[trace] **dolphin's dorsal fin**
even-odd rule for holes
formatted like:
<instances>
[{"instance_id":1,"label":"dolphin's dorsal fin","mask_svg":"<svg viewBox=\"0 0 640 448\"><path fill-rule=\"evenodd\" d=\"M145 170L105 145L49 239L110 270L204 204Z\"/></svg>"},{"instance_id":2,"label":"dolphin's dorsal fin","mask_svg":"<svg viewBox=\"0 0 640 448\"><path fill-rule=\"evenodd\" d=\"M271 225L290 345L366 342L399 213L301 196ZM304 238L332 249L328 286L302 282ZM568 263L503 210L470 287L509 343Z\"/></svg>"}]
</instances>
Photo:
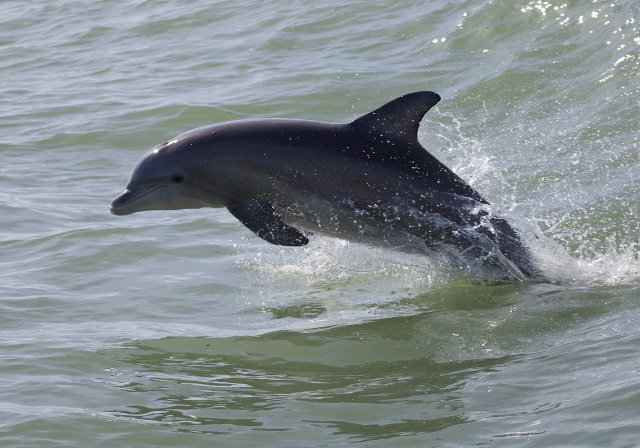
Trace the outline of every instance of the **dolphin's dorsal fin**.
<instances>
[{"instance_id":1,"label":"dolphin's dorsal fin","mask_svg":"<svg viewBox=\"0 0 640 448\"><path fill-rule=\"evenodd\" d=\"M421 91L407 94L397 98L375 110L353 121L351 126L381 135L391 135L397 138L407 140L416 141L419 124L426 113L441 100L440 96L436 93L428 91Z\"/></svg>"}]
</instances>

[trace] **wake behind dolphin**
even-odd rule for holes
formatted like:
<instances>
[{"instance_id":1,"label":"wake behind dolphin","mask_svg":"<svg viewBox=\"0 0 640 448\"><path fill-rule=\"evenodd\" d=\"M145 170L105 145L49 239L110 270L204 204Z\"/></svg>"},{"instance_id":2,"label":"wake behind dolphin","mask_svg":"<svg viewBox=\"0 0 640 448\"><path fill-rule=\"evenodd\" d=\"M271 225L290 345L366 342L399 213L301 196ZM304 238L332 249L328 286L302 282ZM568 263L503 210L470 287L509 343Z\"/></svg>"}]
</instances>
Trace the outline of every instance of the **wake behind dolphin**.
<instances>
[{"instance_id":1,"label":"wake behind dolphin","mask_svg":"<svg viewBox=\"0 0 640 448\"><path fill-rule=\"evenodd\" d=\"M164 210L209 207L226 207L238 220L259 237L273 244L288 246L307 245L309 235L318 234L376 246L423 254L441 254L457 264L479 264L499 273L503 277L524 280L541 276L530 251L511 224L495 212L486 199L421 146L417 138L418 128L424 115L441 100L435 92L416 92L402 96L345 125L303 120L275 119L248 119L214 124L186 132L149 150L134 167L125 191L111 202L111 213L124 215L146 210Z\"/></svg>"}]
</instances>

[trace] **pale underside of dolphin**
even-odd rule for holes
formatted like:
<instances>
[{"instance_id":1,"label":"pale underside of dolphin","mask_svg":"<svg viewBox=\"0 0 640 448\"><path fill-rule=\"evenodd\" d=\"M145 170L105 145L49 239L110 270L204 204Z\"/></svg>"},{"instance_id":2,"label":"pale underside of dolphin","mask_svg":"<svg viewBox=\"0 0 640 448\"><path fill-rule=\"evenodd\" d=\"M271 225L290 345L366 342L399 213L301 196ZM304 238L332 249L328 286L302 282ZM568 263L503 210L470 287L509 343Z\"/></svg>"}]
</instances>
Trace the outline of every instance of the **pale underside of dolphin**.
<instances>
[{"instance_id":1,"label":"pale underside of dolphin","mask_svg":"<svg viewBox=\"0 0 640 448\"><path fill-rule=\"evenodd\" d=\"M238 120L210 125L186 132L149 150L134 167L125 191L111 202L111 213L124 215L140 211L211 207L225 207L244 225L262 239L276 245L299 246L307 244L309 234L320 234L371 245L424 254L442 254L456 262L479 264L503 272L504 276L523 280L540 276L531 253L509 222L497 214L482 196L420 145L417 138L418 128L424 115L441 100L434 92L416 92L402 96L347 124L335 124L303 120L273 119Z\"/></svg>"}]
</instances>

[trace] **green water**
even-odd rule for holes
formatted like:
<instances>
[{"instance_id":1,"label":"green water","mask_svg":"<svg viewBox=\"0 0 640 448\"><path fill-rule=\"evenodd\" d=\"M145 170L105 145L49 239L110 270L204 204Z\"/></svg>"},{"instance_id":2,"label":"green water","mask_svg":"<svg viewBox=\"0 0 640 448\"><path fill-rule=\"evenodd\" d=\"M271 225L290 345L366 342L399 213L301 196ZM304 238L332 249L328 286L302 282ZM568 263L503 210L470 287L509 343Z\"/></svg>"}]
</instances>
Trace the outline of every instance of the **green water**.
<instances>
[{"instance_id":1,"label":"green water","mask_svg":"<svg viewBox=\"0 0 640 448\"><path fill-rule=\"evenodd\" d=\"M640 264L638 258L640 191L640 36L637 4L631 1L346 2L276 1L67 1L0 2L0 443L1 447L287 447L314 446L437 447L478 446L533 447L566 446L635 447L640 433ZM421 143L497 206L560 244L537 243L534 251L550 278L548 283L490 284L457 275L436 262L319 237L303 248L273 247L255 237L224 209L142 213L118 218L107 211L111 200L123 190L134 163L149 148L187 130L214 122L251 117L282 117L347 122L399 95L416 90L436 90L444 100L426 116L420 131Z\"/></svg>"}]
</instances>

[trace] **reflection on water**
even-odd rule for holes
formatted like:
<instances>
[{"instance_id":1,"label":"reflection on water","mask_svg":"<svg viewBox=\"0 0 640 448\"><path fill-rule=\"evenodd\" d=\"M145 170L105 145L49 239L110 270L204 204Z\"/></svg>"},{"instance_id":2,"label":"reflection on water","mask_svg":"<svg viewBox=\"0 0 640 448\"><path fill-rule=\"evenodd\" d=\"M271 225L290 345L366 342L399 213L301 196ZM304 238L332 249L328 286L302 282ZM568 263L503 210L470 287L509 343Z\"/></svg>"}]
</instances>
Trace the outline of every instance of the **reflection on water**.
<instances>
[{"instance_id":1,"label":"reflection on water","mask_svg":"<svg viewBox=\"0 0 640 448\"><path fill-rule=\"evenodd\" d=\"M331 436L344 441L371 441L397 437L419 437L429 433L461 434L464 441L491 422L491 434L483 433L484 440L509 440L526 437L544 437L552 429L571 432L564 422L553 420L575 401L572 390L588 387L590 377L578 367L594 357L609 356L588 341L605 337L600 321L617 307L623 311L629 302L616 304L606 300L611 291L538 285L526 288L513 284L482 286L459 283L435 289L423 295L398 301L398 306L412 309L414 313L317 328L312 322L327 312L321 305L306 307L292 306L266 310L274 323L286 318L310 323L308 330L263 332L257 335L220 338L202 337L179 337L133 341L120 347L99 352L113 366L98 380L121 395L119 403L100 411L105 418L164 426L177 433L210 434L235 438L244 435L251 442L254 432L280 434L272 440L286 443L287 438ZM568 358L572 359L574 374L562 377ZM465 429L447 432L456 426Z\"/></svg>"},{"instance_id":2,"label":"reflection on water","mask_svg":"<svg viewBox=\"0 0 640 448\"><path fill-rule=\"evenodd\" d=\"M304 427L363 440L433 432L469 421L459 394L461 388L479 374L493 371L518 359L518 355L510 355L441 362L428 355L432 350L416 337L416 327L423 325L429 314L384 320L351 326L350 331L343 327L308 333L279 332L256 337L239 337L220 339L196 338L178 338L134 342L125 347L104 352L107 357L128 364L130 368L114 370L106 380L109 387L131 393L131 403L143 403L106 411L113 417L139 420L173 426L179 431L218 433L239 432L242 428L275 431L287 431Z\"/></svg>"}]
</instances>

